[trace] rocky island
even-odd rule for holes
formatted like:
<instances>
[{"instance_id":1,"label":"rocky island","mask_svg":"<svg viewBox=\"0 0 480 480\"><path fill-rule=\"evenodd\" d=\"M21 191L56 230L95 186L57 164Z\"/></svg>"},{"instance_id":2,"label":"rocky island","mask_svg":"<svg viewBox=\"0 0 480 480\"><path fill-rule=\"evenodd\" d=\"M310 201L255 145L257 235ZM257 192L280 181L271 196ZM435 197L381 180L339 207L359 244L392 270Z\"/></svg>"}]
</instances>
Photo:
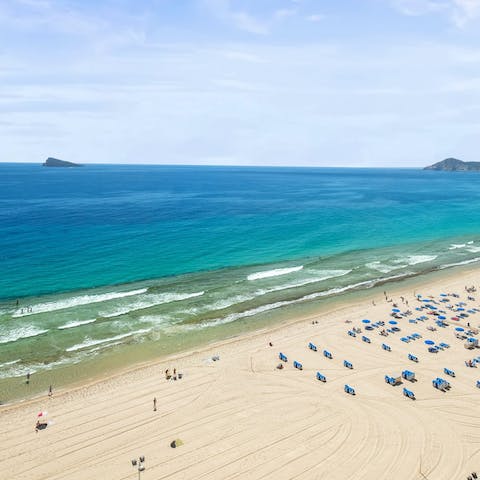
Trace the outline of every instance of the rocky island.
<instances>
[{"instance_id":1,"label":"rocky island","mask_svg":"<svg viewBox=\"0 0 480 480\"><path fill-rule=\"evenodd\" d=\"M480 162L465 162L455 158L448 158L442 161L441 161L429 166L425 167L424 170L447 171L480 171Z\"/></svg>"},{"instance_id":2,"label":"rocky island","mask_svg":"<svg viewBox=\"0 0 480 480\"><path fill-rule=\"evenodd\" d=\"M82 166L82 165L71 162L58 159L49 156L43 164L43 166L50 167L78 167Z\"/></svg>"}]
</instances>

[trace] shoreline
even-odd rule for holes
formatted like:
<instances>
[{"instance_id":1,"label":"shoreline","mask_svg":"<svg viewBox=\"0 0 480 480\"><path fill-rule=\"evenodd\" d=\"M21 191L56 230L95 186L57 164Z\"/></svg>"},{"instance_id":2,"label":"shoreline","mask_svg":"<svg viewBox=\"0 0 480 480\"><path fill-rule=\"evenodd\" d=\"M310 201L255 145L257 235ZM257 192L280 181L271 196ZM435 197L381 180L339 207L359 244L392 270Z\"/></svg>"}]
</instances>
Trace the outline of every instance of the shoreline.
<instances>
[{"instance_id":1,"label":"shoreline","mask_svg":"<svg viewBox=\"0 0 480 480\"><path fill-rule=\"evenodd\" d=\"M292 318L288 317L280 320L276 323L271 323L258 329L254 329L225 338L209 341L193 349L184 350L138 362L125 367L118 367L111 370L97 372L91 379L74 381L55 389L55 396L69 395L100 384L114 381L126 375L130 375L136 372L157 367L166 363L182 360L208 351L235 343L244 341L264 335L272 334L287 327L303 322L312 320L321 315L335 314L342 310L347 310L359 303L370 302L379 291L387 285L391 287L388 292L394 295L404 290L405 284L418 284L418 288L429 287L428 278L434 276L441 276L434 281L440 283L456 277L460 274L469 276L480 272L480 264L475 268L471 263L442 269L434 269L422 274L417 274L377 283L374 287L355 290L325 298L326 305L321 305L310 313ZM45 393L38 393L29 396L0 404L0 412L17 407L34 403L44 398Z\"/></svg>"}]
</instances>

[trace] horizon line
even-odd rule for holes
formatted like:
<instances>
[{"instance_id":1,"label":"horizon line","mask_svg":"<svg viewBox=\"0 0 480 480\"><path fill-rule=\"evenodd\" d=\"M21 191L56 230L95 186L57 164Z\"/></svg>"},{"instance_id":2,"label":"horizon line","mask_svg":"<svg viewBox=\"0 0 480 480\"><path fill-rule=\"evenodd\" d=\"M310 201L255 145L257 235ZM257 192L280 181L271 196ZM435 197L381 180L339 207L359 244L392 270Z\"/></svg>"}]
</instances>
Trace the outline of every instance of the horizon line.
<instances>
[{"instance_id":1,"label":"horizon line","mask_svg":"<svg viewBox=\"0 0 480 480\"><path fill-rule=\"evenodd\" d=\"M234 164L202 164L180 163L131 163L127 162L119 163L103 163L99 162L83 163L72 162L79 166L99 165L104 166L119 166L123 165L128 166L139 166L190 167L228 167L251 168L313 168L346 169L350 168L363 169L421 169L426 168L423 166L366 166L344 165L340 166L326 165L276 165L262 164L256 165ZM14 164L15 165L33 165L44 166L42 162L4 162L0 161L0 165ZM74 167L48 167L51 168L76 168Z\"/></svg>"}]
</instances>

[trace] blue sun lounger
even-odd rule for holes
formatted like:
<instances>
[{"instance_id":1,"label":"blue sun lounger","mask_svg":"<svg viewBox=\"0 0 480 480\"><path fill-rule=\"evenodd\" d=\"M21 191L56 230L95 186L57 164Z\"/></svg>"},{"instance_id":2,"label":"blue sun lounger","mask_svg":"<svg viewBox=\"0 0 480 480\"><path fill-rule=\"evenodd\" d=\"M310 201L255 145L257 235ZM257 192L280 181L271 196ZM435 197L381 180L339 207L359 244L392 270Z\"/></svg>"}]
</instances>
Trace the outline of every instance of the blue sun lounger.
<instances>
[{"instance_id":1,"label":"blue sun lounger","mask_svg":"<svg viewBox=\"0 0 480 480\"><path fill-rule=\"evenodd\" d=\"M433 387L442 391L445 391L450 388L450 383L447 381L439 377L435 378L437 379L432 380L432 383Z\"/></svg>"},{"instance_id":2,"label":"blue sun lounger","mask_svg":"<svg viewBox=\"0 0 480 480\"><path fill-rule=\"evenodd\" d=\"M411 340L406 337L401 337L400 340L406 343L409 343L410 341Z\"/></svg>"},{"instance_id":3,"label":"blue sun lounger","mask_svg":"<svg viewBox=\"0 0 480 480\"><path fill-rule=\"evenodd\" d=\"M393 386L397 385L401 383L401 381L400 377L395 377L387 375L385 375L384 380L385 378L385 382Z\"/></svg>"},{"instance_id":4,"label":"blue sun lounger","mask_svg":"<svg viewBox=\"0 0 480 480\"><path fill-rule=\"evenodd\" d=\"M311 350L316 352L317 350L317 349L316 345L310 342L308 345L308 348Z\"/></svg>"},{"instance_id":5,"label":"blue sun lounger","mask_svg":"<svg viewBox=\"0 0 480 480\"><path fill-rule=\"evenodd\" d=\"M324 349L323 354L326 358L332 359L333 357L331 353L329 351L325 350Z\"/></svg>"},{"instance_id":6,"label":"blue sun lounger","mask_svg":"<svg viewBox=\"0 0 480 480\"><path fill-rule=\"evenodd\" d=\"M447 368L444 368L444 373L452 377L455 377L455 372Z\"/></svg>"},{"instance_id":7,"label":"blue sun lounger","mask_svg":"<svg viewBox=\"0 0 480 480\"><path fill-rule=\"evenodd\" d=\"M279 359L284 362L287 362L288 361L287 356L280 352L279 355Z\"/></svg>"},{"instance_id":8,"label":"blue sun lounger","mask_svg":"<svg viewBox=\"0 0 480 480\"><path fill-rule=\"evenodd\" d=\"M433 353L438 353L439 349L436 347L429 347L428 350L428 352Z\"/></svg>"},{"instance_id":9,"label":"blue sun lounger","mask_svg":"<svg viewBox=\"0 0 480 480\"><path fill-rule=\"evenodd\" d=\"M367 343L371 343L371 341L368 337L364 336L362 336L362 341L366 342Z\"/></svg>"},{"instance_id":10,"label":"blue sun lounger","mask_svg":"<svg viewBox=\"0 0 480 480\"><path fill-rule=\"evenodd\" d=\"M403 388L403 395L413 400L415 400L415 396L414 393L406 388Z\"/></svg>"},{"instance_id":11,"label":"blue sun lounger","mask_svg":"<svg viewBox=\"0 0 480 480\"><path fill-rule=\"evenodd\" d=\"M294 368L301 370L303 370L303 368L302 364L297 361L294 361L293 364Z\"/></svg>"},{"instance_id":12,"label":"blue sun lounger","mask_svg":"<svg viewBox=\"0 0 480 480\"><path fill-rule=\"evenodd\" d=\"M386 351L391 351L391 347L388 345L384 343L382 343L382 349Z\"/></svg>"},{"instance_id":13,"label":"blue sun lounger","mask_svg":"<svg viewBox=\"0 0 480 480\"><path fill-rule=\"evenodd\" d=\"M416 356L410 353L408 355L408 359L417 363L418 363L419 360L418 359Z\"/></svg>"},{"instance_id":14,"label":"blue sun lounger","mask_svg":"<svg viewBox=\"0 0 480 480\"><path fill-rule=\"evenodd\" d=\"M353 367L352 363L346 360L344 360L343 364L346 368L353 369Z\"/></svg>"},{"instance_id":15,"label":"blue sun lounger","mask_svg":"<svg viewBox=\"0 0 480 480\"><path fill-rule=\"evenodd\" d=\"M414 381L415 379L415 374L413 371L405 370L403 370L401 375L403 379L410 381Z\"/></svg>"},{"instance_id":16,"label":"blue sun lounger","mask_svg":"<svg viewBox=\"0 0 480 480\"><path fill-rule=\"evenodd\" d=\"M440 347L445 348L450 348L450 345L442 342L442 343L439 344Z\"/></svg>"},{"instance_id":17,"label":"blue sun lounger","mask_svg":"<svg viewBox=\"0 0 480 480\"><path fill-rule=\"evenodd\" d=\"M349 336L354 337L356 337L356 333L351 330L350 330L347 332Z\"/></svg>"},{"instance_id":18,"label":"blue sun lounger","mask_svg":"<svg viewBox=\"0 0 480 480\"><path fill-rule=\"evenodd\" d=\"M344 390L345 392L352 395L355 395L355 392L354 388L346 384L345 383Z\"/></svg>"},{"instance_id":19,"label":"blue sun lounger","mask_svg":"<svg viewBox=\"0 0 480 480\"><path fill-rule=\"evenodd\" d=\"M410 336L413 337L415 339L421 339L422 337L423 336L417 333L414 333Z\"/></svg>"},{"instance_id":20,"label":"blue sun lounger","mask_svg":"<svg viewBox=\"0 0 480 480\"><path fill-rule=\"evenodd\" d=\"M317 380L321 381L325 383L326 381L326 377L322 374L319 372L317 372L316 375Z\"/></svg>"},{"instance_id":21,"label":"blue sun lounger","mask_svg":"<svg viewBox=\"0 0 480 480\"><path fill-rule=\"evenodd\" d=\"M477 380L476 385L477 388L480 388L480 380Z\"/></svg>"}]
</instances>

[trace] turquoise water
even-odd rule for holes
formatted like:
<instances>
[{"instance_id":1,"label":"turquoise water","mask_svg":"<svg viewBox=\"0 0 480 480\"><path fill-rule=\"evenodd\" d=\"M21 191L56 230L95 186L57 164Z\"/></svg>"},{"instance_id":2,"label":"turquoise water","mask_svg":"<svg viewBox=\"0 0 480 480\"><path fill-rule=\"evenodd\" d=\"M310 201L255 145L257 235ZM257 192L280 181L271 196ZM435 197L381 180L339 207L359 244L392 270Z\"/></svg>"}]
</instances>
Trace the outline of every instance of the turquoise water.
<instances>
[{"instance_id":1,"label":"turquoise water","mask_svg":"<svg viewBox=\"0 0 480 480\"><path fill-rule=\"evenodd\" d=\"M47 383L53 378L80 378L80 367L88 361L104 362L127 354L130 362L142 358L141 351L159 354L174 351L211 336L241 331L294 305L308 304L355 289L369 288L379 282L477 261L480 257L480 177L475 173L450 173L403 169L330 169L148 166L87 166L76 169L49 169L34 165L1 164L0 169L0 258L3 274L0 279L0 401L19 395L19 386L27 372Z\"/></svg>"}]
</instances>

